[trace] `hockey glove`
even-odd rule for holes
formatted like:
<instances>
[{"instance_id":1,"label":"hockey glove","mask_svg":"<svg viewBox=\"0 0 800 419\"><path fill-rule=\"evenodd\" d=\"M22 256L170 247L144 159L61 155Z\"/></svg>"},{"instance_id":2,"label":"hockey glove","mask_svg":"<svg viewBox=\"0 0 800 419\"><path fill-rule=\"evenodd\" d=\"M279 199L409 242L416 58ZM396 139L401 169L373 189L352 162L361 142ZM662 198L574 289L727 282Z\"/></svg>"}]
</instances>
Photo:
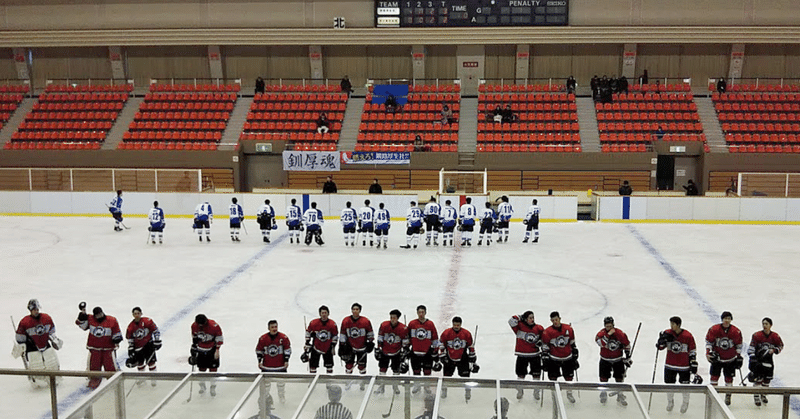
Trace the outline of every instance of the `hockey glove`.
<instances>
[{"instance_id":1,"label":"hockey glove","mask_svg":"<svg viewBox=\"0 0 800 419\"><path fill-rule=\"evenodd\" d=\"M129 357L125 362L126 367L130 368L134 368L138 366L138 364L136 360L132 357L129 356Z\"/></svg>"},{"instance_id":2,"label":"hockey glove","mask_svg":"<svg viewBox=\"0 0 800 419\"><path fill-rule=\"evenodd\" d=\"M690 373L693 374L697 374L698 368L698 363L695 357L691 357L690 360Z\"/></svg>"},{"instance_id":3,"label":"hockey glove","mask_svg":"<svg viewBox=\"0 0 800 419\"><path fill-rule=\"evenodd\" d=\"M130 341L128 347L128 356L129 358L133 358L135 355L135 351L134 342L132 341Z\"/></svg>"},{"instance_id":4,"label":"hockey glove","mask_svg":"<svg viewBox=\"0 0 800 419\"><path fill-rule=\"evenodd\" d=\"M632 358L628 357L627 357L622 360L622 361L626 369L630 368L631 367L633 363Z\"/></svg>"},{"instance_id":5,"label":"hockey glove","mask_svg":"<svg viewBox=\"0 0 800 419\"><path fill-rule=\"evenodd\" d=\"M697 385L701 385L703 384L703 380L702 376L695 374L691 382L693 384Z\"/></svg>"},{"instance_id":6,"label":"hockey glove","mask_svg":"<svg viewBox=\"0 0 800 419\"><path fill-rule=\"evenodd\" d=\"M304 227L301 223L300 228L301 233L303 230L304 232Z\"/></svg>"},{"instance_id":7,"label":"hockey glove","mask_svg":"<svg viewBox=\"0 0 800 419\"><path fill-rule=\"evenodd\" d=\"M714 351L713 351L706 353L706 357L709 362L713 364L713 363L717 363L720 361L720 357L718 353Z\"/></svg>"},{"instance_id":8,"label":"hockey glove","mask_svg":"<svg viewBox=\"0 0 800 419\"><path fill-rule=\"evenodd\" d=\"M54 349L59 350L63 347L63 341L59 338L54 335L51 335L51 340L50 338L51 345Z\"/></svg>"},{"instance_id":9,"label":"hockey glove","mask_svg":"<svg viewBox=\"0 0 800 419\"><path fill-rule=\"evenodd\" d=\"M734 369L738 369L742 368L743 364L743 358L741 355L737 355L733 362L733 365Z\"/></svg>"},{"instance_id":10,"label":"hockey glove","mask_svg":"<svg viewBox=\"0 0 800 419\"><path fill-rule=\"evenodd\" d=\"M434 372L438 372L442 370L443 366L442 362L438 359L434 361L434 362L432 365L432 369Z\"/></svg>"},{"instance_id":11,"label":"hockey glove","mask_svg":"<svg viewBox=\"0 0 800 419\"><path fill-rule=\"evenodd\" d=\"M86 302L80 302L78 307L80 311L85 311L86 307Z\"/></svg>"},{"instance_id":12,"label":"hockey glove","mask_svg":"<svg viewBox=\"0 0 800 419\"><path fill-rule=\"evenodd\" d=\"M366 353L371 353L374 349L375 346L374 341L367 341L365 347Z\"/></svg>"},{"instance_id":13,"label":"hockey glove","mask_svg":"<svg viewBox=\"0 0 800 419\"><path fill-rule=\"evenodd\" d=\"M12 349L12 355L14 358L18 358L24 354L26 349L26 345L23 343L16 343Z\"/></svg>"},{"instance_id":14,"label":"hockey glove","mask_svg":"<svg viewBox=\"0 0 800 419\"><path fill-rule=\"evenodd\" d=\"M578 360L579 356L579 351L577 347L573 345L571 354L573 359Z\"/></svg>"},{"instance_id":15,"label":"hockey glove","mask_svg":"<svg viewBox=\"0 0 800 419\"><path fill-rule=\"evenodd\" d=\"M470 365L470 369L471 373L478 373L480 369L479 365L475 363L471 363Z\"/></svg>"},{"instance_id":16,"label":"hockey glove","mask_svg":"<svg viewBox=\"0 0 800 419\"><path fill-rule=\"evenodd\" d=\"M379 349L374 351L374 356L376 360L376 361L380 361L383 355L381 350Z\"/></svg>"},{"instance_id":17,"label":"hockey glove","mask_svg":"<svg viewBox=\"0 0 800 419\"><path fill-rule=\"evenodd\" d=\"M302 363L306 363L309 362L310 357L309 355L309 351L305 351L301 354L300 359Z\"/></svg>"},{"instance_id":18,"label":"hockey glove","mask_svg":"<svg viewBox=\"0 0 800 419\"><path fill-rule=\"evenodd\" d=\"M762 346L758 351L756 355L759 360L759 361L763 361L767 359L770 354L770 348L766 346Z\"/></svg>"},{"instance_id":19,"label":"hockey glove","mask_svg":"<svg viewBox=\"0 0 800 419\"><path fill-rule=\"evenodd\" d=\"M153 342L152 340L154 350L160 350L162 346L162 341L160 340L154 340Z\"/></svg>"},{"instance_id":20,"label":"hockey glove","mask_svg":"<svg viewBox=\"0 0 800 419\"><path fill-rule=\"evenodd\" d=\"M523 222L524 225L527 225L528 224L528 220L526 219L524 219Z\"/></svg>"},{"instance_id":21,"label":"hockey glove","mask_svg":"<svg viewBox=\"0 0 800 419\"><path fill-rule=\"evenodd\" d=\"M674 335L665 331L661 331L663 332L660 332L658 340L656 346L659 350L662 349L666 348L666 345L673 340L674 340Z\"/></svg>"},{"instance_id":22,"label":"hockey glove","mask_svg":"<svg viewBox=\"0 0 800 419\"><path fill-rule=\"evenodd\" d=\"M516 315L514 315L509 319L508 323L511 328L519 326L518 325L520 320L520 316Z\"/></svg>"},{"instance_id":23,"label":"hockey glove","mask_svg":"<svg viewBox=\"0 0 800 419\"><path fill-rule=\"evenodd\" d=\"M152 232L152 226L148 226L147 230L151 232Z\"/></svg>"},{"instance_id":24,"label":"hockey glove","mask_svg":"<svg viewBox=\"0 0 800 419\"><path fill-rule=\"evenodd\" d=\"M83 322L88 321L88 316L86 312L85 311L81 311L78 315L78 321Z\"/></svg>"},{"instance_id":25,"label":"hockey glove","mask_svg":"<svg viewBox=\"0 0 800 419\"><path fill-rule=\"evenodd\" d=\"M400 364L399 369L399 373L402 374L407 374L409 371L409 365L407 360L405 360Z\"/></svg>"}]
</instances>

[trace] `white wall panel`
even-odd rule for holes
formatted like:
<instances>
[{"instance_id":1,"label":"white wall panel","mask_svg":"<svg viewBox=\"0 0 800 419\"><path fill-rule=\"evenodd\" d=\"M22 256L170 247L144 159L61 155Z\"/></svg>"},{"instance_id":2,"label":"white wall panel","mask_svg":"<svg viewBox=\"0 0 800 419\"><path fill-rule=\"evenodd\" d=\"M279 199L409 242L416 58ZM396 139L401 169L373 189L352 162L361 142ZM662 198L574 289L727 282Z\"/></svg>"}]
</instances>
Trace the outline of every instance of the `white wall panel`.
<instances>
[{"instance_id":1,"label":"white wall panel","mask_svg":"<svg viewBox=\"0 0 800 419\"><path fill-rule=\"evenodd\" d=\"M766 199L762 198L742 198L740 204L740 220L747 221L784 221L786 217L786 211L787 199L781 198Z\"/></svg>"}]
</instances>

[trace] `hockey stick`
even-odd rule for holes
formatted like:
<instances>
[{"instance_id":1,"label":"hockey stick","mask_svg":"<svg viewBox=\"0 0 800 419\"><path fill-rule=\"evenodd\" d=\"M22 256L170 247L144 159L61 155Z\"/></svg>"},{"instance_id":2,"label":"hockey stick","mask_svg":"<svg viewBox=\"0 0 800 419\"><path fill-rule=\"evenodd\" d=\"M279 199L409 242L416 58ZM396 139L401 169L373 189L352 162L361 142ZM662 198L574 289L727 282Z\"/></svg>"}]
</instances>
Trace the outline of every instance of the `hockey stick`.
<instances>
[{"instance_id":1,"label":"hockey stick","mask_svg":"<svg viewBox=\"0 0 800 419\"><path fill-rule=\"evenodd\" d=\"M145 362L144 365L148 365L149 363L155 355L155 350L154 350ZM137 383L133 383L135 384L131 386L130 390L126 393L125 398L127 399L128 397L136 386Z\"/></svg>"},{"instance_id":2,"label":"hockey stick","mask_svg":"<svg viewBox=\"0 0 800 419\"><path fill-rule=\"evenodd\" d=\"M183 403L185 404L190 402L192 398L193 392L193 381L195 380L190 380L190 382L189 397ZM196 372L195 371L195 365L192 365L192 373Z\"/></svg>"},{"instance_id":3,"label":"hockey stick","mask_svg":"<svg viewBox=\"0 0 800 419\"><path fill-rule=\"evenodd\" d=\"M654 384L656 375L658 358L659 354L659 350L657 347L654 364L653 372L651 382L651 384ZM651 407L653 394L651 391L649 398L648 407L648 411L649 413Z\"/></svg>"},{"instance_id":4,"label":"hockey stick","mask_svg":"<svg viewBox=\"0 0 800 419\"><path fill-rule=\"evenodd\" d=\"M392 392L392 398L388 412L384 414L382 414L382 416L384 419L388 418L391 414L393 407L393 406L395 399L396 394L393 390Z\"/></svg>"},{"instance_id":5,"label":"hockey stick","mask_svg":"<svg viewBox=\"0 0 800 419\"><path fill-rule=\"evenodd\" d=\"M743 375L741 371L741 368L736 369L738 370L740 377L742 386L747 386L747 384ZM750 374L748 372L748 378Z\"/></svg>"},{"instance_id":6,"label":"hockey stick","mask_svg":"<svg viewBox=\"0 0 800 419\"><path fill-rule=\"evenodd\" d=\"M246 227L245 220L246 219L242 218L242 222L241 223L242 227L244 230L246 235L250 235L249 234Z\"/></svg>"},{"instance_id":7,"label":"hockey stick","mask_svg":"<svg viewBox=\"0 0 800 419\"><path fill-rule=\"evenodd\" d=\"M30 369L29 366L27 357L27 353L23 352L21 356L24 366L26 370ZM9 317L12 324L12 330L14 330L15 335L16 333L16 324L14 320L13 315ZM36 382L35 378L32 376L28 376L29 380L32 384Z\"/></svg>"}]
</instances>

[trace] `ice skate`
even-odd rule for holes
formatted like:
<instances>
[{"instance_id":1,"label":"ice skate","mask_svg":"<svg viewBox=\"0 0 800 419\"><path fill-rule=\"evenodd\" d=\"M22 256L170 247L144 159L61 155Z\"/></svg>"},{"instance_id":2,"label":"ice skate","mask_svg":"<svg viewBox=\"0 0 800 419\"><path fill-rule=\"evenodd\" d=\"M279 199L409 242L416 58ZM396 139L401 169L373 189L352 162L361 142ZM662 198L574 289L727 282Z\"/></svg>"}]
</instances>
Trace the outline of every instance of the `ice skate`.
<instances>
[{"instance_id":1,"label":"ice skate","mask_svg":"<svg viewBox=\"0 0 800 419\"><path fill-rule=\"evenodd\" d=\"M199 239L200 242L204 241L203 240L202 236L200 236Z\"/></svg>"},{"instance_id":2,"label":"ice skate","mask_svg":"<svg viewBox=\"0 0 800 419\"><path fill-rule=\"evenodd\" d=\"M529 239L527 238L523 238L525 239L521 242L524 243L528 243Z\"/></svg>"},{"instance_id":3,"label":"ice skate","mask_svg":"<svg viewBox=\"0 0 800 419\"><path fill-rule=\"evenodd\" d=\"M606 391L601 391L599 396L601 404L605 405L607 401L608 396Z\"/></svg>"},{"instance_id":4,"label":"ice skate","mask_svg":"<svg viewBox=\"0 0 800 419\"><path fill-rule=\"evenodd\" d=\"M731 405L731 401L732 395L730 394L726 394L725 397L725 404L729 406Z\"/></svg>"},{"instance_id":5,"label":"ice skate","mask_svg":"<svg viewBox=\"0 0 800 419\"><path fill-rule=\"evenodd\" d=\"M479 240L477 243L478 246L481 246L482 244L482 240Z\"/></svg>"},{"instance_id":6,"label":"ice skate","mask_svg":"<svg viewBox=\"0 0 800 419\"><path fill-rule=\"evenodd\" d=\"M209 242L210 242L210 236L206 236L206 241Z\"/></svg>"},{"instance_id":7,"label":"ice skate","mask_svg":"<svg viewBox=\"0 0 800 419\"><path fill-rule=\"evenodd\" d=\"M767 404L768 402L767 396L763 394L761 394L760 397L763 404Z\"/></svg>"},{"instance_id":8,"label":"ice skate","mask_svg":"<svg viewBox=\"0 0 800 419\"><path fill-rule=\"evenodd\" d=\"M760 395L754 395L754 402L756 406L761 406L762 404L761 398Z\"/></svg>"},{"instance_id":9,"label":"ice skate","mask_svg":"<svg viewBox=\"0 0 800 419\"><path fill-rule=\"evenodd\" d=\"M539 238L537 236L535 239L534 237L533 243L538 243Z\"/></svg>"},{"instance_id":10,"label":"ice skate","mask_svg":"<svg viewBox=\"0 0 800 419\"><path fill-rule=\"evenodd\" d=\"M520 400L524 397L524 391L522 388L518 388L516 397L519 401Z\"/></svg>"},{"instance_id":11,"label":"ice skate","mask_svg":"<svg viewBox=\"0 0 800 419\"><path fill-rule=\"evenodd\" d=\"M372 241L370 241L370 247L374 246L374 242Z\"/></svg>"},{"instance_id":12,"label":"ice skate","mask_svg":"<svg viewBox=\"0 0 800 419\"><path fill-rule=\"evenodd\" d=\"M539 389L534 389L533 394L534 399L538 401L541 397L541 390Z\"/></svg>"},{"instance_id":13,"label":"ice skate","mask_svg":"<svg viewBox=\"0 0 800 419\"><path fill-rule=\"evenodd\" d=\"M385 392L385 386L386 385L382 384L374 391L374 394L378 395L380 394L384 394Z\"/></svg>"},{"instance_id":14,"label":"ice skate","mask_svg":"<svg viewBox=\"0 0 800 419\"><path fill-rule=\"evenodd\" d=\"M407 244L408 245L400 246L400 248L409 249L411 248L411 246Z\"/></svg>"},{"instance_id":15,"label":"ice skate","mask_svg":"<svg viewBox=\"0 0 800 419\"><path fill-rule=\"evenodd\" d=\"M293 244L294 243L294 239L290 237L290 244Z\"/></svg>"},{"instance_id":16,"label":"ice skate","mask_svg":"<svg viewBox=\"0 0 800 419\"><path fill-rule=\"evenodd\" d=\"M412 391L411 389L412 394L415 394L419 393L421 386L419 383L415 383L412 387Z\"/></svg>"},{"instance_id":17,"label":"ice skate","mask_svg":"<svg viewBox=\"0 0 800 419\"><path fill-rule=\"evenodd\" d=\"M618 393L617 396L617 403L622 406L627 406L628 404L626 400L626 398L623 393Z\"/></svg>"},{"instance_id":18,"label":"ice skate","mask_svg":"<svg viewBox=\"0 0 800 419\"><path fill-rule=\"evenodd\" d=\"M210 386L210 390L209 392L212 397L216 396L216 385L212 385Z\"/></svg>"},{"instance_id":19,"label":"ice skate","mask_svg":"<svg viewBox=\"0 0 800 419\"><path fill-rule=\"evenodd\" d=\"M398 385L397 384L393 384L392 386L393 388L394 394L400 394L400 390Z\"/></svg>"},{"instance_id":20,"label":"ice skate","mask_svg":"<svg viewBox=\"0 0 800 419\"><path fill-rule=\"evenodd\" d=\"M435 246L439 246L438 242L435 240L433 242L434 247Z\"/></svg>"},{"instance_id":21,"label":"ice skate","mask_svg":"<svg viewBox=\"0 0 800 419\"><path fill-rule=\"evenodd\" d=\"M204 383L199 383L199 389L198 394L204 394L206 390L206 384Z\"/></svg>"},{"instance_id":22,"label":"ice skate","mask_svg":"<svg viewBox=\"0 0 800 419\"><path fill-rule=\"evenodd\" d=\"M365 389L365 383L362 381L359 386L360 391L364 391Z\"/></svg>"},{"instance_id":23,"label":"ice skate","mask_svg":"<svg viewBox=\"0 0 800 419\"><path fill-rule=\"evenodd\" d=\"M466 390L465 388L465 402L467 402L468 403L471 399L471 389L467 388Z\"/></svg>"},{"instance_id":24,"label":"ice skate","mask_svg":"<svg viewBox=\"0 0 800 419\"><path fill-rule=\"evenodd\" d=\"M670 412L673 410L674 406L674 400L670 399L671 400L668 400L666 407L666 411Z\"/></svg>"},{"instance_id":25,"label":"ice skate","mask_svg":"<svg viewBox=\"0 0 800 419\"><path fill-rule=\"evenodd\" d=\"M569 402L573 404L576 403L575 396L574 398L573 394L571 390L568 390L567 393L567 398L569 401Z\"/></svg>"},{"instance_id":26,"label":"ice skate","mask_svg":"<svg viewBox=\"0 0 800 419\"><path fill-rule=\"evenodd\" d=\"M686 410L687 412L689 406L689 402L688 401L684 401L681 406L680 411L680 413L686 413Z\"/></svg>"}]
</instances>

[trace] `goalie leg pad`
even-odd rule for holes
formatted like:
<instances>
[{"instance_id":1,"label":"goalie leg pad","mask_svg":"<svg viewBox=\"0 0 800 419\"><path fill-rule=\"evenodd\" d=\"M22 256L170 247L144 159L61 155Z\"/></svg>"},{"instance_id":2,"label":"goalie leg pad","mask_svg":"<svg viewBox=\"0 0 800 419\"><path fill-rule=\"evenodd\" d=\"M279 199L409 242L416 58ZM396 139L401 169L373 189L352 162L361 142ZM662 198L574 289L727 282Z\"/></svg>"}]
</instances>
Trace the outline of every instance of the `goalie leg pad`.
<instances>
[{"instance_id":1,"label":"goalie leg pad","mask_svg":"<svg viewBox=\"0 0 800 419\"><path fill-rule=\"evenodd\" d=\"M55 371L60 369L60 365L56 351L52 347L44 350L42 353L44 361L45 369Z\"/></svg>"}]
</instances>

